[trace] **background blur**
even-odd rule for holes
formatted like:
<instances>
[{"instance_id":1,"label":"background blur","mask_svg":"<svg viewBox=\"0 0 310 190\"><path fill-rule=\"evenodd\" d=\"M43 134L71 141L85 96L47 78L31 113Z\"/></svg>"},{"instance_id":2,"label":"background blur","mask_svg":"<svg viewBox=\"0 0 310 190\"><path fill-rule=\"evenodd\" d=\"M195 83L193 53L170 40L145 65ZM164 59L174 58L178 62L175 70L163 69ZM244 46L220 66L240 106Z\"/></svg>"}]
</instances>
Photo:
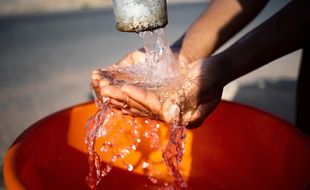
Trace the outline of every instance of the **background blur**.
<instances>
[{"instance_id":1,"label":"background blur","mask_svg":"<svg viewBox=\"0 0 310 190\"><path fill-rule=\"evenodd\" d=\"M114 27L114 20L110 0L0 0L0 163L2 168L2 161L9 146L19 134L36 121L52 113L70 106L90 100L89 80L91 70L113 64L128 52L142 46L142 42L136 34L118 32ZM275 61L225 86L223 98L225 99L239 102L253 106L271 113L290 122L294 122L296 80L298 73L301 52L300 50ZM208 5L208 0L168 0L169 23L167 29L171 43L181 36L186 29ZM272 0L255 20L222 47L219 51L224 49L247 32L268 18L284 6L289 0ZM0 182L0 189L4 189L1 171Z\"/></svg>"}]
</instances>

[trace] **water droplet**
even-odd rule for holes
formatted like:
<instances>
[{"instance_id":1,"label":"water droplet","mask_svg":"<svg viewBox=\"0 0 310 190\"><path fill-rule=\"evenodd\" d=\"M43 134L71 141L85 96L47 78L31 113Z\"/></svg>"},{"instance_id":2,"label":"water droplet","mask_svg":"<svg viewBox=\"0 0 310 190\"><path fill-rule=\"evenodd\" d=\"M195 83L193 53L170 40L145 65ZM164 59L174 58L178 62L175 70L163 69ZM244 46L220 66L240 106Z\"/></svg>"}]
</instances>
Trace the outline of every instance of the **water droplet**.
<instances>
[{"instance_id":1,"label":"water droplet","mask_svg":"<svg viewBox=\"0 0 310 190\"><path fill-rule=\"evenodd\" d=\"M144 161L142 165L142 168L145 169L149 166L149 163Z\"/></svg>"},{"instance_id":2,"label":"water droplet","mask_svg":"<svg viewBox=\"0 0 310 190\"><path fill-rule=\"evenodd\" d=\"M145 138L148 138L149 137L149 133L147 132L145 132L144 135Z\"/></svg>"},{"instance_id":3,"label":"water droplet","mask_svg":"<svg viewBox=\"0 0 310 190\"><path fill-rule=\"evenodd\" d=\"M129 150L127 149L123 149L122 151L121 149L121 154L125 155L129 153Z\"/></svg>"},{"instance_id":4,"label":"water droplet","mask_svg":"<svg viewBox=\"0 0 310 190\"><path fill-rule=\"evenodd\" d=\"M137 146L136 148L136 145L132 144L134 145L131 145L131 149L134 150L136 150Z\"/></svg>"},{"instance_id":5,"label":"water droplet","mask_svg":"<svg viewBox=\"0 0 310 190\"><path fill-rule=\"evenodd\" d=\"M128 164L127 167L128 171L133 171L134 168L133 167L131 164Z\"/></svg>"},{"instance_id":6,"label":"water droplet","mask_svg":"<svg viewBox=\"0 0 310 190\"><path fill-rule=\"evenodd\" d=\"M138 130L136 128L134 131L135 136L136 135L138 134Z\"/></svg>"},{"instance_id":7,"label":"water droplet","mask_svg":"<svg viewBox=\"0 0 310 190\"><path fill-rule=\"evenodd\" d=\"M110 98L106 97L104 97L102 101L104 102L102 103L108 103L110 100Z\"/></svg>"},{"instance_id":8,"label":"water droplet","mask_svg":"<svg viewBox=\"0 0 310 190\"><path fill-rule=\"evenodd\" d=\"M157 184L158 183L158 179L155 178L151 176L148 177L153 184Z\"/></svg>"},{"instance_id":9,"label":"water droplet","mask_svg":"<svg viewBox=\"0 0 310 190\"><path fill-rule=\"evenodd\" d=\"M111 158L111 161L114 162L117 160L117 156L115 155L114 154Z\"/></svg>"},{"instance_id":10,"label":"water droplet","mask_svg":"<svg viewBox=\"0 0 310 190\"><path fill-rule=\"evenodd\" d=\"M101 147L100 150L100 151L104 152L107 152L107 149L105 147Z\"/></svg>"}]
</instances>

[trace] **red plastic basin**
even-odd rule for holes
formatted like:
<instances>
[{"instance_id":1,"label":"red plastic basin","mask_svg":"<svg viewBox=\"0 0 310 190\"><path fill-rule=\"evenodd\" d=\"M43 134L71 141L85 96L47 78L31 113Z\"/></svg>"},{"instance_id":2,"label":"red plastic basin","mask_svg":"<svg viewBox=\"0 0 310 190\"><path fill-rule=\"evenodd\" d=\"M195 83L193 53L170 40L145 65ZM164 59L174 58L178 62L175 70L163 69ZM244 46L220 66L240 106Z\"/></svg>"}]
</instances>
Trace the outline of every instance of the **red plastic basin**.
<instances>
[{"instance_id":1,"label":"red plastic basin","mask_svg":"<svg viewBox=\"0 0 310 190\"><path fill-rule=\"evenodd\" d=\"M184 174L191 189L206 189L213 190L217 189L238 190L273 190L277 189L286 190L299 190L310 189L310 139L304 135L290 124L269 114L250 107L230 102L222 101L216 110L208 117L200 128L189 131L186 153L183 164L187 169ZM87 103L69 108L51 115L37 122L20 135L9 149L5 158L4 167L4 180L6 187L10 190L16 190L29 189L33 190L42 189L46 190L75 189L89 189L84 181L88 171L88 163L84 141L85 135L85 124L88 118L95 113L96 108L93 103ZM142 174L138 172L129 172L121 168L116 167L100 184L99 189L142 189L144 184L149 183L148 179Z\"/></svg>"}]
</instances>

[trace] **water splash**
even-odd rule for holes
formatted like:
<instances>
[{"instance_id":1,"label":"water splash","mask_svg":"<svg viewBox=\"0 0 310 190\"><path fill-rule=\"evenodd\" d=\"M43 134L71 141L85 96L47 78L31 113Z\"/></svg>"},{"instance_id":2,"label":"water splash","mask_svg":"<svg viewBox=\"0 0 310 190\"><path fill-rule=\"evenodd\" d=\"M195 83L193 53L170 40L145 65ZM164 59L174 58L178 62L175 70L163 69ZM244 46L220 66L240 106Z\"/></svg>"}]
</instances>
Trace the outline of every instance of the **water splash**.
<instances>
[{"instance_id":1,"label":"water splash","mask_svg":"<svg viewBox=\"0 0 310 190\"><path fill-rule=\"evenodd\" d=\"M130 116L124 116L121 111L115 110L109 103L109 99L106 98L102 100L96 98L96 103L98 110L96 114L88 120L86 142L88 148L89 162L89 173L86 179L87 183L91 189L96 189L102 178L111 171L111 167L115 162L120 161L129 171L133 171L136 167L131 163L127 163L123 161L126 156L132 152L137 150L142 140L149 139L149 148L162 151L162 158L170 170L173 177L174 184L167 183L161 184L154 174L156 169L154 164L148 161L142 162L142 167L156 188L165 190L176 189L186 190L188 187L180 172L180 164L184 151L184 145L186 137L186 127L187 122L181 119L183 114L190 106L191 101L184 98L189 86L192 83L183 77L188 71L187 67L177 62L174 58L169 46L165 29L161 28L153 31L140 32L139 36L143 39L146 57L141 63L122 67L113 66L102 70L102 74L107 78L111 79L111 85L117 85L128 84L138 86L154 92L160 99L162 103L168 99L174 102L168 111L170 115L174 118L170 124L169 129L169 139L164 149L160 143L159 131L161 126L158 121L155 121L148 118L137 118ZM110 157L108 162L103 162L96 151L96 142L98 138L104 139L99 150ZM123 123L117 125L112 123L121 119ZM149 126L142 130L142 126ZM98 94L94 93L96 97L100 97ZM126 143L118 143L122 141Z\"/></svg>"},{"instance_id":2,"label":"water splash","mask_svg":"<svg viewBox=\"0 0 310 190\"><path fill-rule=\"evenodd\" d=\"M99 135L98 132L104 128L104 127L107 122L109 118L108 116L107 118L107 112L108 106L104 106L108 103L105 101L102 103L96 99L96 105L97 105L99 110L98 110L96 114L89 119L86 125L86 137L85 142L87 145L88 155L89 169L89 173L87 177L86 178L86 182L91 189L96 189L96 187L104 176L106 176L111 170L111 165L109 164L104 165L102 164L99 156L95 150L95 147L96 139Z\"/></svg>"},{"instance_id":3,"label":"water splash","mask_svg":"<svg viewBox=\"0 0 310 190\"><path fill-rule=\"evenodd\" d=\"M85 141L87 145L89 166L89 172L86 178L86 182L91 189L95 190L98 185L101 181L112 169L112 165L118 161L129 171L133 171L135 167L132 163L128 163L123 159L132 152L136 151L142 141L141 139L147 140L151 143L147 144L153 149L161 149L159 138L159 128L164 126L155 123L155 122L147 118L138 118L127 115L123 115L121 111L114 109L109 103L109 98L102 102L97 99L98 111L88 121L86 127L86 137ZM144 161L144 167L151 173L153 166L151 162ZM100 150L102 156L104 154L105 160L102 159L98 150Z\"/></svg>"},{"instance_id":4,"label":"water splash","mask_svg":"<svg viewBox=\"0 0 310 190\"><path fill-rule=\"evenodd\" d=\"M161 84L165 83L167 78L174 78L179 74L173 69L174 58L171 50L168 43L167 34L165 28L160 28L153 31L148 31L140 32L139 34L142 39L144 43L144 49L146 53L146 57L144 63L141 64L143 72L142 73L147 77L145 82L154 86L157 84Z\"/></svg>"},{"instance_id":5,"label":"water splash","mask_svg":"<svg viewBox=\"0 0 310 190\"><path fill-rule=\"evenodd\" d=\"M184 147L186 136L186 130L185 126L179 126L175 124L171 124L173 125L170 125L170 132L168 144L167 144L164 152L163 153L163 158L166 164L170 169L174 178L175 188L183 190L188 189L188 186L182 177L179 166L183 156L184 152Z\"/></svg>"}]
</instances>

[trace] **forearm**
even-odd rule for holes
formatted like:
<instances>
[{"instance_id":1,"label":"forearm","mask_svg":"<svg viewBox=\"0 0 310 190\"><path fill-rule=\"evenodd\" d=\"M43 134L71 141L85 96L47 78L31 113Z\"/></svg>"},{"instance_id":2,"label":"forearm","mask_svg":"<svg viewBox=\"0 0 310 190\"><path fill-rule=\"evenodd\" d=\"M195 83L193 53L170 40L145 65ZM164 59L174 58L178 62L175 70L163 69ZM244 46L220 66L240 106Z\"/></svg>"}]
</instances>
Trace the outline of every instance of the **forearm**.
<instances>
[{"instance_id":1,"label":"forearm","mask_svg":"<svg viewBox=\"0 0 310 190\"><path fill-rule=\"evenodd\" d=\"M310 21L310 16L308 8L310 4L307 0L302 1L294 1L290 3L275 15L242 38L229 48L222 53L215 56L222 60L220 61L224 64L223 83L226 84L233 80L266 64L280 57L305 46L305 44L309 44L309 39L310 29L309 25Z\"/></svg>"},{"instance_id":2,"label":"forearm","mask_svg":"<svg viewBox=\"0 0 310 190\"><path fill-rule=\"evenodd\" d=\"M259 13L264 6L268 0L258 0L254 1L246 0L214 0L196 21L191 25L182 38L177 41L173 46L180 48L180 54L186 57L189 62L208 57L210 55L220 46L224 43L247 24Z\"/></svg>"}]
</instances>

